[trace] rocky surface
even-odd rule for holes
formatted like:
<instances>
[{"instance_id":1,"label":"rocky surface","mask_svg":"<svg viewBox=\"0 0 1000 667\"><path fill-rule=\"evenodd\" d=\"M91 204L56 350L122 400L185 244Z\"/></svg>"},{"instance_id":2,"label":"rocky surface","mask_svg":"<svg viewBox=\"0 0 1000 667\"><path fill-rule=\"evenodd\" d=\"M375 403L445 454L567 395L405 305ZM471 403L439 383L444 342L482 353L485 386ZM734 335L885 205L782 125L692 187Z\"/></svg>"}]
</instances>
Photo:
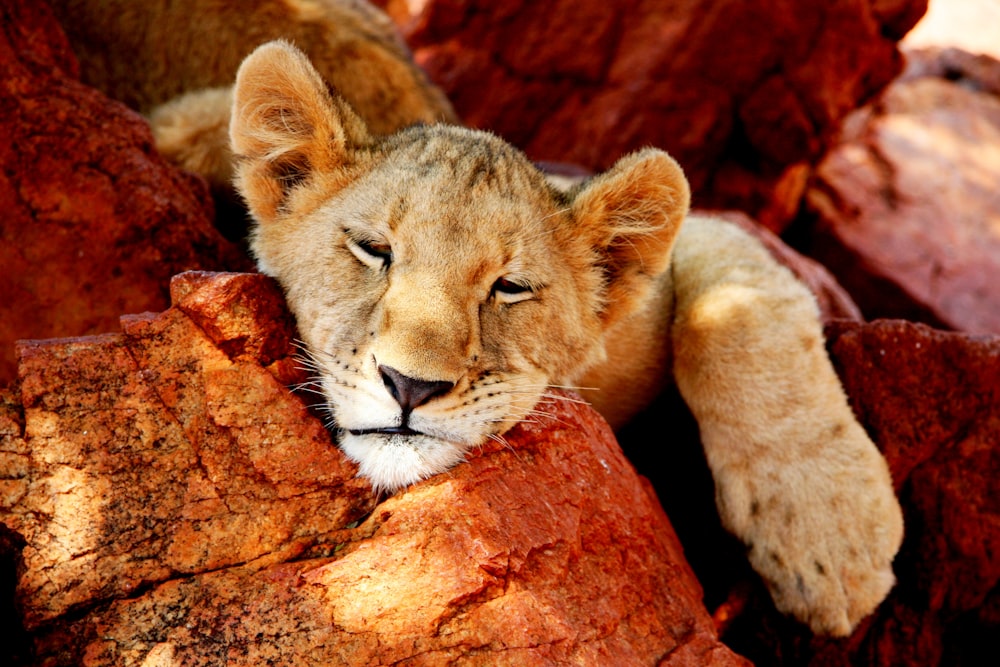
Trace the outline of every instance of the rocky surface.
<instances>
[{"instance_id":1,"label":"rocky surface","mask_svg":"<svg viewBox=\"0 0 1000 667\"><path fill-rule=\"evenodd\" d=\"M980 664L985 646L1000 626L1000 499L995 488L1000 469L1000 336L975 337L938 331L918 324L884 321L863 326L849 325L828 329L831 352L858 413L886 455L897 489L906 505L907 536L896 566L899 585L868 631L866 651L881 658L881 664L912 665L941 664L953 665Z\"/></svg>"},{"instance_id":2,"label":"rocky surface","mask_svg":"<svg viewBox=\"0 0 1000 667\"><path fill-rule=\"evenodd\" d=\"M21 390L0 400L0 486L3 522L25 540L18 597L36 656L20 664L219 664L293 663L305 652L324 665L420 659L426 664L548 664L579 659L586 664L653 664L663 655L680 664L738 664L738 658L717 642L696 581L658 504L627 463L603 424L588 408L557 398L544 406L553 419L520 427L507 438L511 447L488 446L459 467L379 503L336 453L320 421L284 384L303 380L291 357L291 328L274 284L258 274L185 274L174 281L175 306L162 314L124 318L122 334L21 344ZM685 551L708 590L727 647L761 664L974 665L999 625L1000 517L994 481L1000 473L1000 337L973 337L901 321L862 323L839 319L827 327L830 351L857 414L886 456L906 513L907 536L895 566L899 583L885 604L846 641L820 639L776 612L734 543L713 520L711 485L697 456L697 431L684 426L683 405L672 404L655 419L672 425L672 465L646 466L654 484L673 487L666 509L681 525ZM624 433L622 442L633 451L646 445Z\"/></svg>"},{"instance_id":3,"label":"rocky surface","mask_svg":"<svg viewBox=\"0 0 1000 667\"><path fill-rule=\"evenodd\" d=\"M806 241L799 246L826 265L855 298L867 317L899 317L975 333L1000 333L1000 188L1000 61L953 50L911 51L909 69L872 104L850 115L839 143L819 165L806 199L811 215L806 224Z\"/></svg>"},{"instance_id":4,"label":"rocky surface","mask_svg":"<svg viewBox=\"0 0 1000 667\"><path fill-rule=\"evenodd\" d=\"M568 395L552 395L542 407L550 417L515 428L503 444L484 446L469 462L379 503L332 444L320 418L283 385L304 379L292 361L292 330L276 285L259 274L188 274L173 281L174 306L161 314L125 317L122 334L22 343L19 347L20 393L0 411L0 518L25 541L17 593L23 622L34 644L34 664L69 665L367 664L548 664L561 661L589 664L745 665L717 640L698 585L659 503L622 454L607 425L588 407Z\"/></svg>"},{"instance_id":5,"label":"rocky surface","mask_svg":"<svg viewBox=\"0 0 1000 667\"><path fill-rule=\"evenodd\" d=\"M45 4L0 0L0 157L0 267L0 386L14 378L13 344L16 339L90 334L116 330L120 314L167 307L169 277L188 268L247 268L244 256L212 227L212 205L204 183L169 166L153 151L150 131L141 117L77 81L77 64L60 29Z\"/></svg>"},{"instance_id":6,"label":"rocky surface","mask_svg":"<svg viewBox=\"0 0 1000 667\"><path fill-rule=\"evenodd\" d=\"M902 66L895 44L926 10L926 0L789 1L689 0L671 2L612 0L585 2L562 0L544 3L437 0L417 3L377 0L398 21L418 60L447 92L464 123L493 130L526 150L533 159L575 162L593 169L605 168L623 153L652 144L669 150L689 173L698 205L747 211L772 229L781 229L796 213L810 165L820 157L842 117L888 83Z\"/></svg>"}]
</instances>

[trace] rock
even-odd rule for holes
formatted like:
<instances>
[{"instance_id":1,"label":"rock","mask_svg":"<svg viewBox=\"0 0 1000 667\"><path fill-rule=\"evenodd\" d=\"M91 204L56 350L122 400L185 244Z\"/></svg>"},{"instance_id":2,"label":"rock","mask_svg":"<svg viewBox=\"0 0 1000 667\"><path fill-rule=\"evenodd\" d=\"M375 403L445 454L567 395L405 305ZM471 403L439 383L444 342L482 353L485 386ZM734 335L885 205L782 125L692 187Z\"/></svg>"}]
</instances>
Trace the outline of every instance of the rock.
<instances>
[{"instance_id":1,"label":"rock","mask_svg":"<svg viewBox=\"0 0 1000 667\"><path fill-rule=\"evenodd\" d=\"M560 1L543 3L434 0L417 3L377 0L399 23L418 60L449 96L465 123L494 131L526 150L532 159L573 162L599 171L622 154L651 144L669 150L689 174L699 206L745 210L771 229L780 230L797 211L811 164L818 160L843 116L885 86L902 67L895 43L923 14L927 0L864 0L849 3L727 0L670 2Z\"/></svg>"},{"instance_id":2,"label":"rock","mask_svg":"<svg viewBox=\"0 0 1000 667\"><path fill-rule=\"evenodd\" d=\"M68 340L26 341L19 344L19 372L24 421L23 444L14 451L19 458L14 478L21 488L3 521L27 540L17 594L29 629L104 600L126 596L173 578L244 564L341 528L370 509L370 492L331 444L329 434L263 365L277 360L244 353L275 349L274 340L284 340L284 356L291 354L289 318L266 319L279 296L268 278L250 274L218 277L207 289L212 297L229 296L227 302L211 301L196 293L183 296L177 307L158 315L131 316L122 321L124 333ZM250 321L257 326L242 330L242 353L230 358L231 338L211 339L230 320ZM220 326L202 329L197 321L210 319L215 310Z\"/></svg>"},{"instance_id":3,"label":"rock","mask_svg":"<svg viewBox=\"0 0 1000 667\"><path fill-rule=\"evenodd\" d=\"M1000 464L1000 336L973 337L907 322L886 320L867 324L839 322L827 327L829 349L856 413L887 458L904 510L906 526L904 544L894 563L898 583L885 603L845 642L815 638L779 617L768 605L762 586L744 614L723 637L728 646L764 665L875 665L879 666L980 665L1000 626L1000 504L996 489Z\"/></svg>"},{"instance_id":4,"label":"rock","mask_svg":"<svg viewBox=\"0 0 1000 667\"><path fill-rule=\"evenodd\" d=\"M0 0L0 137L0 208L4 213L0 220L0 266L0 281L0 386L15 377L13 343L16 339L79 335L115 331L121 313L161 310L168 305L168 282L173 274L193 268L250 268L244 254L213 229L211 202L204 182L169 166L153 151L151 133L142 118L77 81L77 66L64 37L45 4Z\"/></svg>"},{"instance_id":5,"label":"rock","mask_svg":"<svg viewBox=\"0 0 1000 667\"><path fill-rule=\"evenodd\" d=\"M819 165L806 202L815 221L800 248L826 265L851 294L868 317L898 317L974 333L1000 333L1000 294L995 277L1000 275L1000 149L1000 61L950 50L911 52L909 70L875 102L850 116L839 143Z\"/></svg>"},{"instance_id":6,"label":"rock","mask_svg":"<svg viewBox=\"0 0 1000 667\"><path fill-rule=\"evenodd\" d=\"M4 486L2 521L24 539L17 598L39 665L170 664L202 665L317 664L617 664L746 665L718 641L695 579L655 496L625 459L606 424L593 410L568 394L552 394L542 406L548 417L518 426L501 442L483 446L468 462L380 502L334 447L319 418L281 383L305 380L289 363L293 331L276 284L259 274L183 274L172 283L175 305L161 314L124 317L122 334L20 343L20 408L8 398L0 415L0 477Z\"/></svg>"}]
</instances>

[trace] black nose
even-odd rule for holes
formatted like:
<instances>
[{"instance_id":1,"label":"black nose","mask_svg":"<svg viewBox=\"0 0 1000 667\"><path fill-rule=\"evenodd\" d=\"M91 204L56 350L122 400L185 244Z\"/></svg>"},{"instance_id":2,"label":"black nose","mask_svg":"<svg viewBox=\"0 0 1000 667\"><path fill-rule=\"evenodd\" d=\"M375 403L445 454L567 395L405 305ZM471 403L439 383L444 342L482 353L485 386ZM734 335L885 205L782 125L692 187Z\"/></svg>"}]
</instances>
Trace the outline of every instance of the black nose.
<instances>
[{"instance_id":1,"label":"black nose","mask_svg":"<svg viewBox=\"0 0 1000 667\"><path fill-rule=\"evenodd\" d=\"M427 402L433 398L447 392L453 387L455 383L444 381L426 381L413 378L403 375L391 367L379 365L379 370L383 381L389 392L402 408L404 414L407 414L415 408Z\"/></svg>"}]
</instances>

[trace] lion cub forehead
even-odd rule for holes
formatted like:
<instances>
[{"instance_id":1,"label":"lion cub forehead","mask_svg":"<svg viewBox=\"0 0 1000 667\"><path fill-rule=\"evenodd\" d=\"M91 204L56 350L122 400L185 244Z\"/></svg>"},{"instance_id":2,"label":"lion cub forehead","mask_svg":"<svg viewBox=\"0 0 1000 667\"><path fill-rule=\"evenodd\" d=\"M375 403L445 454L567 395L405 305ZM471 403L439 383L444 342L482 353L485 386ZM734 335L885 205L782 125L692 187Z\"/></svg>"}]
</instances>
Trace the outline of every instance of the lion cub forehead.
<instances>
[{"instance_id":1,"label":"lion cub forehead","mask_svg":"<svg viewBox=\"0 0 1000 667\"><path fill-rule=\"evenodd\" d=\"M462 129L431 127L393 136L370 164L370 169L335 199L348 219L379 232L399 238L415 235L426 238L433 236L444 245L465 244L477 240L519 245L526 239L546 232L555 226L565 206L561 194L552 189L537 169L520 153L491 135Z\"/></svg>"},{"instance_id":2,"label":"lion cub forehead","mask_svg":"<svg viewBox=\"0 0 1000 667\"><path fill-rule=\"evenodd\" d=\"M410 182L432 188L438 194L455 194L466 193L471 196L492 195L544 205L559 197L541 174L521 152L492 134L455 126L435 125L414 127L390 137L380 147L383 158L380 168L404 177Z\"/></svg>"}]
</instances>

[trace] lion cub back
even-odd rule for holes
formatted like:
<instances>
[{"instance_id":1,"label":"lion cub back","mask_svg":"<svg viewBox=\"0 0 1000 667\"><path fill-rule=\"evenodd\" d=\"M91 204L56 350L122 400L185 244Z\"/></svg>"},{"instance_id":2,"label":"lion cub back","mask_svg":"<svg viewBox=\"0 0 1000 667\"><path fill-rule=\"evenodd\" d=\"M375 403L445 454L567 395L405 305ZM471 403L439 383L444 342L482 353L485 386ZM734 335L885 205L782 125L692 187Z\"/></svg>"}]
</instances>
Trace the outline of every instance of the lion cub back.
<instances>
[{"instance_id":1,"label":"lion cub back","mask_svg":"<svg viewBox=\"0 0 1000 667\"><path fill-rule=\"evenodd\" d=\"M268 0L249 2L205 2L198 0L139 2L131 0L51 0L78 57L84 81L149 116L158 152L170 161L207 179L226 209L237 202L231 190L233 158L228 146L228 129L232 104L231 86L241 61L258 45L277 38L289 39L309 53L323 78L341 92L374 133L390 133L415 123L458 122L449 101L415 64L389 17L363 0Z\"/></svg>"}]
</instances>

